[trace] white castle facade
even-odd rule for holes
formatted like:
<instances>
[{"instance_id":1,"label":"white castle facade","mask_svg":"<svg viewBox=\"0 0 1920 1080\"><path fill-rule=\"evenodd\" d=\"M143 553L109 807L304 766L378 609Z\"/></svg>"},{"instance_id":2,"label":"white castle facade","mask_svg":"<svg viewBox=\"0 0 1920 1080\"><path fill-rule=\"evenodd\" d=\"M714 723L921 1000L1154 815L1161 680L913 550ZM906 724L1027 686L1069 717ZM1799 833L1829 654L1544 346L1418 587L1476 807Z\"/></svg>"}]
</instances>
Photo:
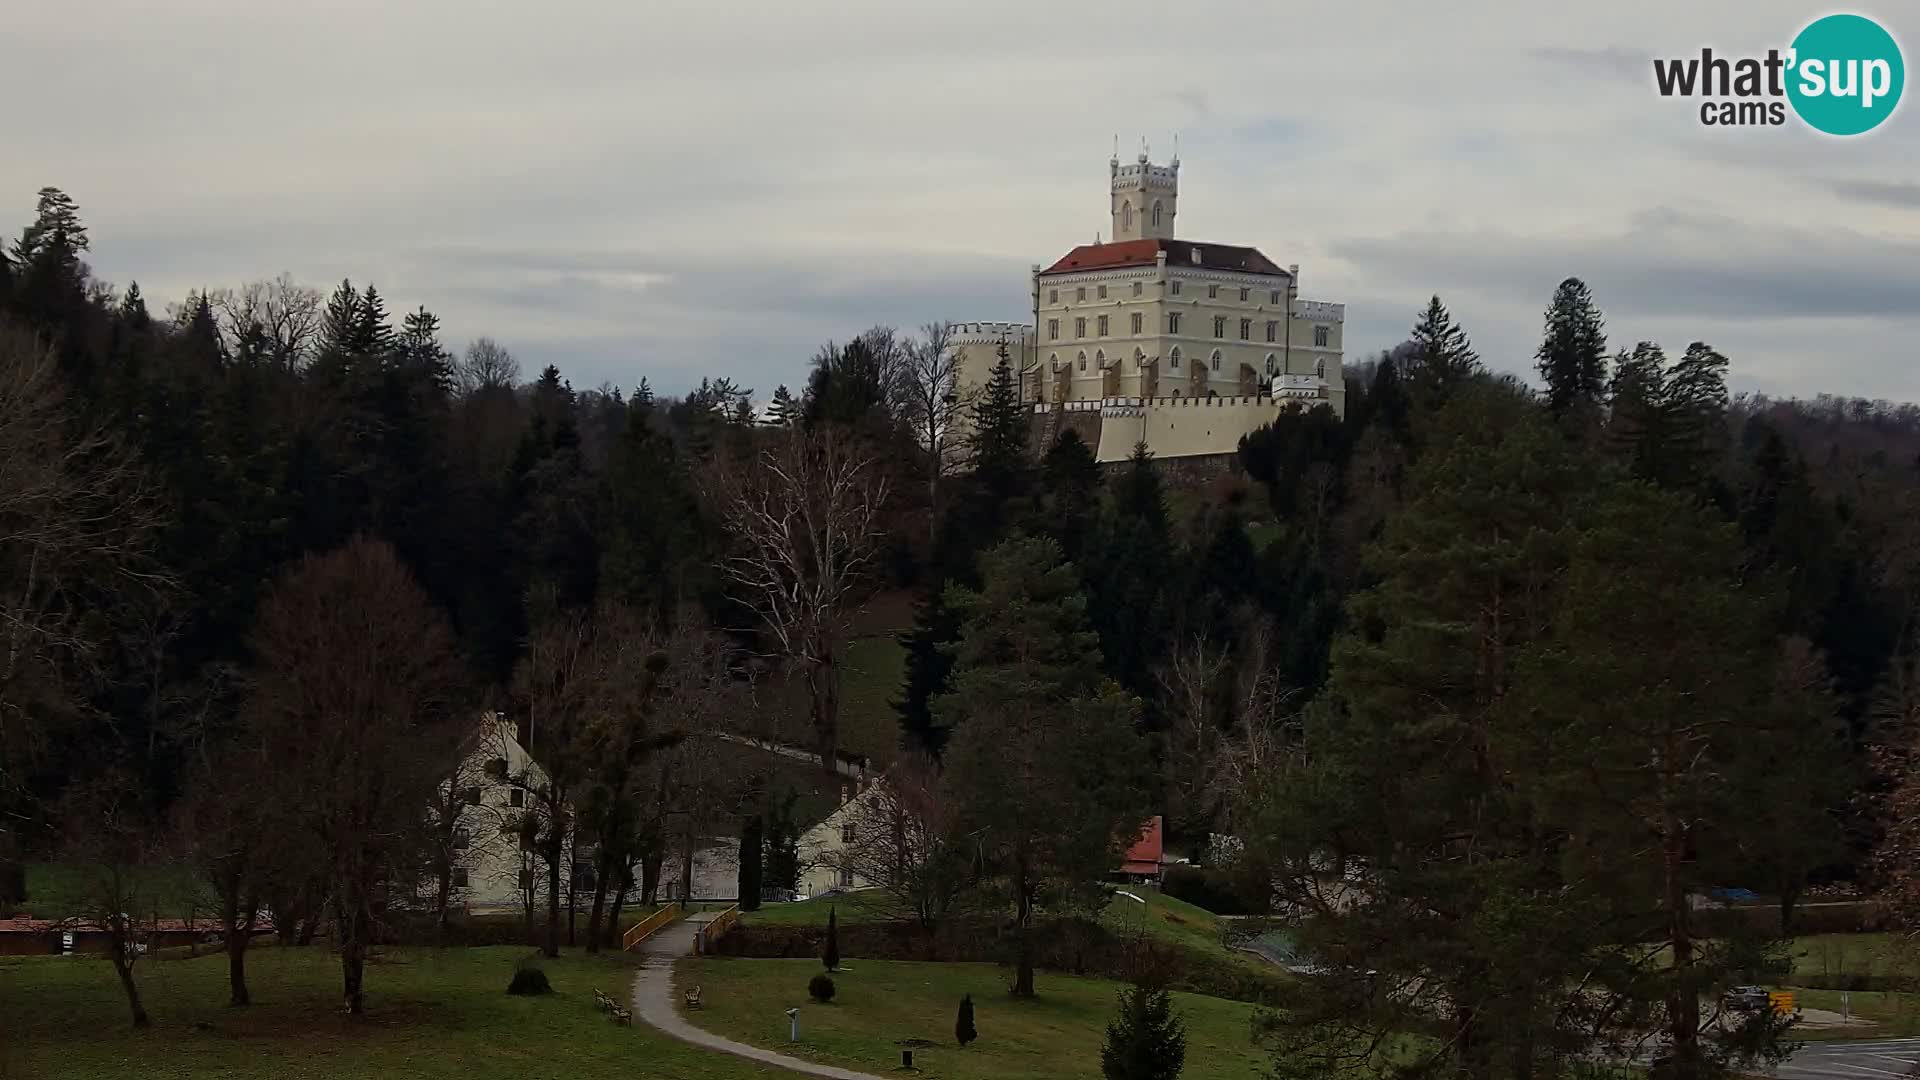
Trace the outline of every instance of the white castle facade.
<instances>
[{"instance_id":1,"label":"white castle facade","mask_svg":"<svg viewBox=\"0 0 1920 1080\"><path fill-rule=\"evenodd\" d=\"M1041 450L1064 423L1080 431L1102 462L1124 460L1141 441L1159 458L1221 457L1235 452L1240 437L1270 422L1282 408L1324 403L1343 414L1342 343L1344 305L1299 297L1299 265L1279 266L1252 247L1177 239L1179 159L1156 166L1143 151L1133 163L1110 162L1111 241L1079 246L1051 265L1031 267L1032 322L964 322L953 324L952 347L964 355L959 378L964 389L987 382L1003 346L1015 370L1021 398L1034 408Z\"/></svg>"}]
</instances>

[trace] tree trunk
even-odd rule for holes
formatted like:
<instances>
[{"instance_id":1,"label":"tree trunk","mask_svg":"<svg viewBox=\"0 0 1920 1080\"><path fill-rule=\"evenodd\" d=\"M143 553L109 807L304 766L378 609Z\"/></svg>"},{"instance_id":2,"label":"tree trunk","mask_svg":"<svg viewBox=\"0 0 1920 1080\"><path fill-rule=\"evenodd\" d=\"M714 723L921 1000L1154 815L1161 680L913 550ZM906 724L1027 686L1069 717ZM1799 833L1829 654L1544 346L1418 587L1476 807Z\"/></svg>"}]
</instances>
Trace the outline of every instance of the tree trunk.
<instances>
[{"instance_id":1,"label":"tree trunk","mask_svg":"<svg viewBox=\"0 0 1920 1080\"><path fill-rule=\"evenodd\" d=\"M546 941L544 952L547 957L554 958L559 956L560 910L560 865L561 851L549 850L547 859L548 895L548 912Z\"/></svg>"},{"instance_id":2,"label":"tree trunk","mask_svg":"<svg viewBox=\"0 0 1920 1080\"><path fill-rule=\"evenodd\" d=\"M251 1004L245 976L245 956L250 934L248 929L229 927L226 944L229 962L230 1006L243 1007Z\"/></svg>"},{"instance_id":3,"label":"tree trunk","mask_svg":"<svg viewBox=\"0 0 1920 1080\"><path fill-rule=\"evenodd\" d=\"M1031 942L1031 925L1033 914L1033 898L1024 858L1016 859L1014 884L1018 905L1016 928L1016 977L1012 992L1015 997L1034 998L1034 966Z\"/></svg>"},{"instance_id":4,"label":"tree trunk","mask_svg":"<svg viewBox=\"0 0 1920 1080\"><path fill-rule=\"evenodd\" d=\"M362 1015L364 1011L363 980L366 951L366 901L360 897L343 898L337 903L336 922L342 966L344 1003L347 1014L355 1016Z\"/></svg>"},{"instance_id":5,"label":"tree trunk","mask_svg":"<svg viewBox=\"0 0 1920 1080\"><path fill-rule=\"evenodd\" d=\"M664 853L658 849L649 852L643 857L641 866L642 902L643 906L652 906L657 904L657 894L661 875Z\"/></svg>"},{"instance_id":6,"label":"tree trunk","mask_svg":"<svg viewBox=\"0 0 1920 1080\"><path fill-rule=\"evenodd\" d=\"M684 841L683 858L680 876L680 905L683 911L687 908L691 900L691 892L693 877L693 863L696 845L692 815L688 815Z\"/></svg>"},{"instance_id":7,"label":"tree trunk","mask_svg":"<svg viewBox=\"0 0 1920 1080\"><path fill-rule=\"evenodd\" d=\"M450 913L449 909L452 873L450 858L437 868L436 899L437 925L442 943L444 944L450 924Z\"/></svg>"},{"instance_id":8,"label":"tree trunk","mask_svg":"<svg viewBox=\"0 0 1920 1080\"><path fill-rule=\"evenodd\" d=\"M837 729L839 698L839 675L836 657L831 649L823 650L822 658L808 665L806 676L817 749L824 769L830 773L837 772Z\"/></svg>"},{"instance_id":9,"label":"tree trunk","mask_svg":"<svg viewBox=\"0 0 1920 1080\"><path fill-rule=\"evenodd\" d=\"M570 851L567 866L567 947L574 947L576 943L576 884L575 861Z\"/></svg>"},{"instance_id":10,"label":"tree trunk","mask_svg":"<svg viewBox=\"0 0 1920 1080\"><path fill-rule=\"evenodd\" d=\"M317 933L318 927L322 916L316 912L309 912L302 917L296 941L299 946L310 946Z\"/></svg>"},{"instance_id":11,"label":"tree trunk","mask_svg":"<svg viewBox=\"0 0 1920 1080\"><path fill-rule=\"evenodd\" d=\"M1781 888L1779 895L1780 933L1782 937L1791 937L1795 911L1802 886L1793 885Z\"/></svg>"},{"instance_id":12,"label":"tree trunk","mask_svg":"<svg viewBox=\"0 0 1920 1080\"><path fill-rule=\"evenodd\" d=\"M604 859L596 859L596 878L590 914L586 949L589 954L599 952L605 935L603 929L603 918L607 896L607 873Z\"/></svg>"},{"instance_id":13,"label":"tree trunk","mask_svg":"<svg viewBox=\"0 0 1920 1080\"><path fill-rule=\"evenodd\" d=\"M129 1005L134 1028L145 1028L149 1026L150 1020L141 1000L132 972L132 962L128 952L136 945L130 933L114 933L108 935L108 943L114 967Z\"/></svg>"},{"instance_id":14,"label":"tree trunk","mask_svg":"<svg viewBox=\"0 0 1920 1080\"><path fill-rule=\"evenodd\" d=\"M622 939L620 924L624 907L633 883L629 866L618 869L619 877L619 885L615 893L605 930L608 948L617 947Z\"/></svg>"},{"instance_id":15,"label":"tree trunk","mask_svg":"<svg viewBox=\"0 0 1920 1080\"><path fill-rule=\"evenodd\" d=\"M1669 998L1670 1038L1678 1080L1693 1080L1701 1074L1700 1048L1698 1044L1699 1010L1698 992L1691 978L1694 956L1682 870L1685 851L1685 830L1670 807L1664 813L1665 838L1663 856L1672 984L1674 988Z\"/></svg>"}]
</instances>

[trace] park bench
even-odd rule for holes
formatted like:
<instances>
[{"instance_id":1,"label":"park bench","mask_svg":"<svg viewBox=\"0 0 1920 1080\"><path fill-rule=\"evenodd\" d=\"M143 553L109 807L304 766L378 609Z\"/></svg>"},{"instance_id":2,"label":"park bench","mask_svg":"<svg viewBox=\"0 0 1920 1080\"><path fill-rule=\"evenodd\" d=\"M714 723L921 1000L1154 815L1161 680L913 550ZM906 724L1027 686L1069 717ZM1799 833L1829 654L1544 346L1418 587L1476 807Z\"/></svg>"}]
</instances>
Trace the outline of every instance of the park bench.
<instances>
[{"instance_id":1,"label":"park bench","mask_svg":"<svg viewBox=\"0 0 1920 1080\"><path fill-rule=\"evenodd\" d=\"M684 991L685 1004L688 1009L697 1009L701 1007L701 1000L702 988L697 986L689 990Z\"/></svg>"}]
</instances>

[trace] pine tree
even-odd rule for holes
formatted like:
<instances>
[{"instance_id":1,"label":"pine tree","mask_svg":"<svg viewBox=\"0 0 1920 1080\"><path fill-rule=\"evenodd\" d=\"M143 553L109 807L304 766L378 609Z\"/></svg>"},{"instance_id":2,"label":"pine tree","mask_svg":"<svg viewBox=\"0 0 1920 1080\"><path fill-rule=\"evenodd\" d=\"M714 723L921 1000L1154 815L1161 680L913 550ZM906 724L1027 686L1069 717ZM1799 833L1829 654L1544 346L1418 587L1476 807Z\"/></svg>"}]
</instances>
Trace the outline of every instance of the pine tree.
<instances>
[{"instance_id":1,"label":"pine tree","mask_svg":"<svg viewBox=\"0 0 1920 1080\"><path fill-rule=\"evenodd\" d=\"M1034 992L1033 916L1041 890L1085 891L1111 869L1123 836L1132 839L1148 815L1146 746L1135 730L1140 702L1098 675L1096 637L1088 627L1077 575L1050 539L1016 536L983 555L981 591L953 587L950 601L962 612L964 631L954 651L956 665L951 690L936 701L936 717L955 732L942 763L961 831L980 838L985 863L1004 872L1015 909L1015 996L1032 997Z\"/></svg>"},{"instance_id":2,"label":"pine tree","mask_svg":"<svg viewBox=\"0 0 1920 1080\"><path fill-rule=\"evenodd\" d=\"M984 392L973 406L970 445L973 470L977 480L990 496L1003 500L1021 491L1028 469L1027 453L1028 423L1026 412L1017 396L1012 367L1006 347L1002 342L997 361Z\"/></svg>"},{"instance_id":3,"label":"pine tree","mask_svg":"<svg viewBox=\"0 0 1920 1080\"><path fill-rule=\"evenodd\" d=\"M440 320L423 306L406 316L397 345L399 359L415 382L443 394L451 394L453 386L453 356L439 343Z\"/></svg>"},{"instance_id":4,"label":"pine tree","mask_svg":"<svg viewBox=\"0 0 1920 1080\"><path fill-rule=\"evenodd\" d=\"M1163 486L1152 461L1153 455L1143 441L1136 445L1115 491L1115 511L1119 515L1141 521L1155 536L1165 536L1169 531Z\"/></svg>"},{"instance_id":5,"label":"pine tree","mask_svg":"<svg viewBox=\"0 0 1920 1080\"><path fill-rule=\"evenodd\" d=\"M837 971L840 960L840 956L837 932L837 920L835 908L830 907L828 923L823 954L823 965L828 972Z\"/></svg>"},{"instance_id":6,"label":"pine tree","mask_svg":"<svg viewBox=\"0 0 1920 1080\"><path fill-rule=\"evenodd\" d=\"M348 279L343 279L330 296L322 313L319 334L318 355L329 369L346 364L354 350L356 329L360 320L361 297Z\"/></svg>"},{"instance_id":7,"label":"pine tree","mask_svg":"<svg viewBox=\"0 0 1920 1080\"><path fill-rule=\"evenodd\" d=\"M978 1034L975 1026L974 1009L970 994L964 995L959 1006L955 1027L956 1042L963 1048L976 1039Z\"/></svg>"},{"instance_id":8,"label":"pine tree","mask_svg":"<svg viewBox=\"0 0 1920 1080\"><path fill-rule=\"evenodd\" d=\"M144 332L151 324L151 317L137 281L132 281L122 299L119 312L129 327L137 332Z\"/></svg>"},{"instance_id":9,"label":"pine tree","mask_svg":"<svg viewBox=\"0 0 1920 1080\"><path fill-rule=\"evenodd\" d=\"M1713 479L1727 440L1726 417L1728 394L1725 382L1728 360L1705 343L1692 343L1681 360L1670 363L1658 344L1642 342L1616 358L1610 387L1611 405L1605 441L1635 475L1666 488L1705 493Z\"/></svg>"},{"instance_id":10,"label":"pine tree","mask_svg":"<svg viewBox=\"0 0 1920 1080\"><path fill-rule=\"evenodd\" d=\"M892 703L898 717L903 747L939 757L952 733L937 722L932 701L947 689L953 665L951 644L959 639L960 614L947 604L944 590L935 588L917 602L913 626L897 637L905 653L903 681L900 699Z\"/></svg>"},{"instance_id":11,"label":"pine tree","mask_svg":"<svg viewBox=\"0 0 1920 1080\"><path fill-rule=\"evenodd\" d=\"M763 890L762 871L764 837L763 822L760 814L747 815L742 825L739 841L738 858L738 887L739 905L742 911L755 911L759 909Z\"/></svg>"},{"instance_id":12,"label":"pine tree","mask_svg":"<svg viewBox=\"0 0 1920 1080\"><path fill-rule=\"evenodd\" d=\"M1557 418L1574 416L1580 426L1597 423L1606 392L1607 360L1604 323L1585 282L1570 276L1559 285L1544 315L1544 338L1536 354L1537 368L1546 384L1544 398L1547 409Z\"/></svg>"},{"instance_id":13,"label":"pine tree","mask_svg":"<svg viewBox=\"0 0 1920 1080\"><path fill-rule=\"evenodd\" d=\"M1042 460L1039 481L1041 521L1049 533L1059 541L1067 560L1079 562L1083 556L1098 513L1101 473L1092 451L1074 428L1065 428L1060 432Z\"/></svg>"},{"instance_id":14,"label":"pine tree","mask_svg":"<svg viewBox=\"0 0 1920 1080\"><path fill-rule=\"evenodd\" d=\"M1406 379L1415 399L1428 407L1436 407L1444 402L1455 388L1480 371L1479 359L1463 329L1454 323L1449 311L1435 294L1410 334Z\"/></svg>"},{"instance_id":15,"label":"pine tree","mask_svg":"<svg viewBox=\"0 0 1920 1080\"><path fill-rule=\"evenodd\" d=\"M396 340L384 302L373 285L369 285L361 297L350 339L352 353L359 357L384 359L394 348Z\"/></svg>"},{"instance_id":16,"label":"pine tree","mask_svg":"<svg viewBox=\"0 0 1920 1080\"><path fill-rule=\"evenodd\" d=\"M797 422L801 414L799 405L785 385L781 384L776 389L767 412L765 423L770 426L787 426Z\"/></svg>"},{"instance_id":17,"label":"pine tree","mask_svg":"<svg viewBox=\"0 0 1920 1080\"><path fill-rule=\"evenodd\" d=\"M1186 1041L1184 1021L1174 1012L1170 995L1163 989L1134 986L1119 992L1115 1019L1107 1027L1101 1058L1103 1076L1108 1080L1175 1080L1184 1068Z\"/></svg>"}]
</instances>

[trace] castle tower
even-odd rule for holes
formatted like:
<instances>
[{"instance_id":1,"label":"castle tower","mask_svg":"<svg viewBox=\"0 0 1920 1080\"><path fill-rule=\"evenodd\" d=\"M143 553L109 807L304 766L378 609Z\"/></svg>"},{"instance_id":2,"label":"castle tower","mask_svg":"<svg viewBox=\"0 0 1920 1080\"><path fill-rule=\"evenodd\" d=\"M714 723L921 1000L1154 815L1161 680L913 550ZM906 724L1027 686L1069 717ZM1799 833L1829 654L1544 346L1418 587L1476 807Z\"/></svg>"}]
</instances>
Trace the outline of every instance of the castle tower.
<instances>
[{"instance_id":1,"label":"castle tower","mask_svg":"<svg viewBox=\"0 0 1920 1080\"><path fill-rule=\"evenodd\" d=\"M1170 239L1174 237L1177 205L1179 160L1177 154L1165 166L1152 164L1144 144L1135 162L1123 166L1116 154L1110 161L1112 241L1118 242L1151 238Z\"/></svg>"}]
</instances>

